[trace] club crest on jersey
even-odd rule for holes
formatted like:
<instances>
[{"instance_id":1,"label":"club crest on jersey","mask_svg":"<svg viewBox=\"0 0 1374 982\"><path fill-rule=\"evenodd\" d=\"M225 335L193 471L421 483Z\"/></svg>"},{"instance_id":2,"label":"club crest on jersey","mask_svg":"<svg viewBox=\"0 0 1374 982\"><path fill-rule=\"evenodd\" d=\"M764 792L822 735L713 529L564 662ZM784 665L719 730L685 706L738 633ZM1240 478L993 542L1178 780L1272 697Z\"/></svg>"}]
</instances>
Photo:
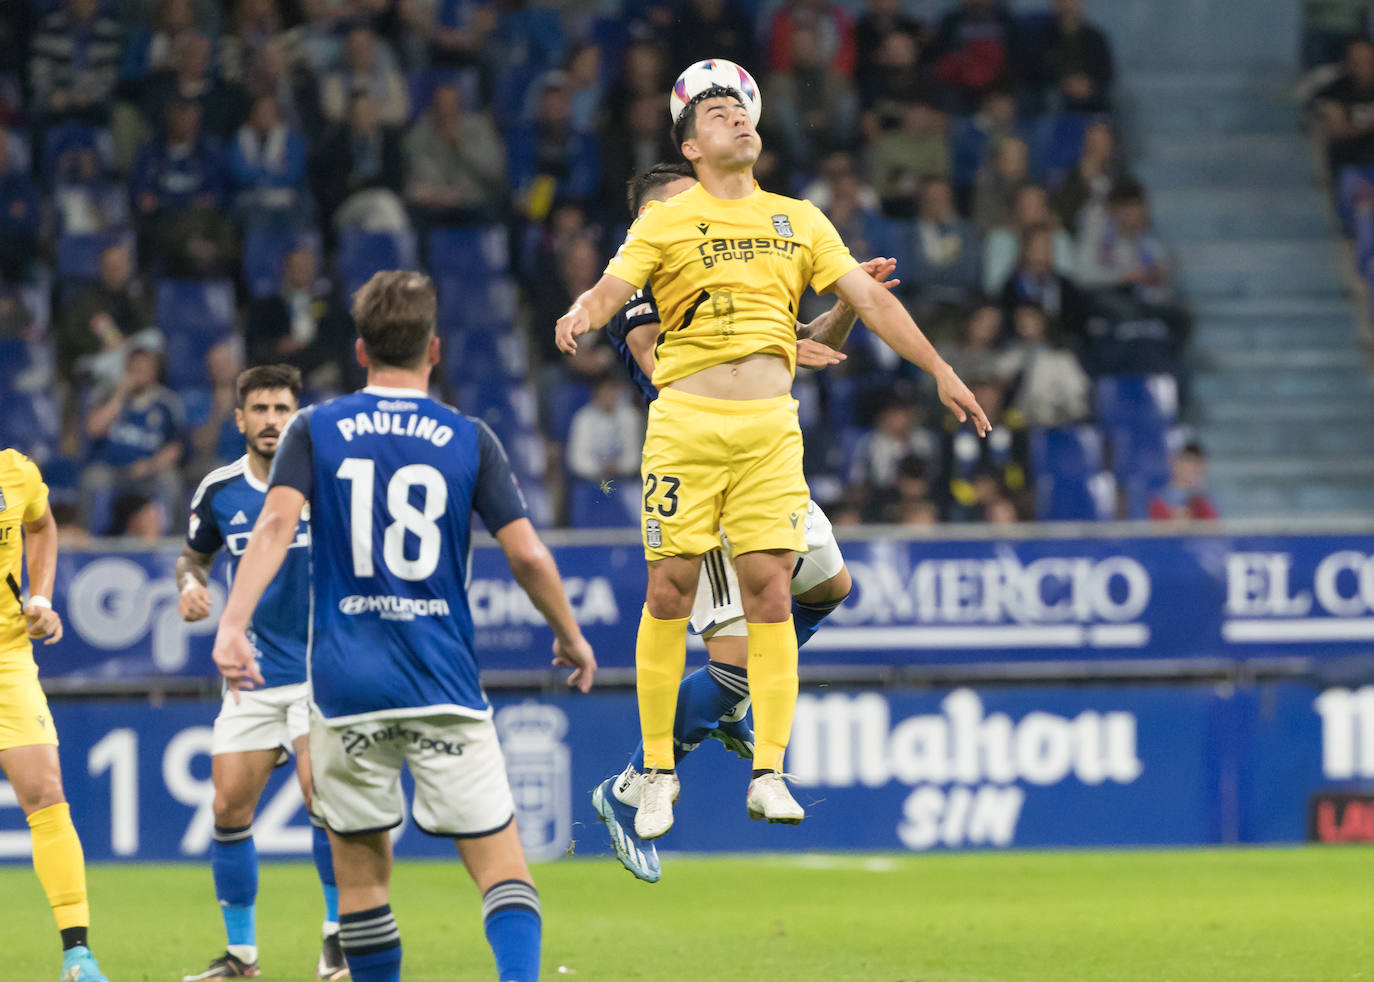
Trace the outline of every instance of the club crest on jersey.
<instances>
[{"instance_id":1,"label":"club crest on jersey","mask_svg":"<svg viewBox=\"0 0 1374 982\"><path fill-rule=\"evenodd\" d=\"M646 520L645 525L645 540L648 547L652 549L657 549L662 547L662 535L661 524L658 519L651 518Z\"/></svg>"},{"instance_id":2,"label":"club crest on jersey","mask_svg":"<svg viewBox=\"0 0 1374 982\"><path fill-rule=\"evenodd\" d=\"M772 215L772 222L775 230L780 236L788 238L793 237L794 233L788 216L783 214Z\"/></svg>"},{"instance_id":3,"label":"club crest on jersey","mask_svg":"<svg viewBox=\"0 0 1374 982\"><path fill-rule=\"evenodd\" d=\"M6 502L4 495L3 489L0 487L0 512L4 511L7 507Z\"/></svg>"}]
</instances>

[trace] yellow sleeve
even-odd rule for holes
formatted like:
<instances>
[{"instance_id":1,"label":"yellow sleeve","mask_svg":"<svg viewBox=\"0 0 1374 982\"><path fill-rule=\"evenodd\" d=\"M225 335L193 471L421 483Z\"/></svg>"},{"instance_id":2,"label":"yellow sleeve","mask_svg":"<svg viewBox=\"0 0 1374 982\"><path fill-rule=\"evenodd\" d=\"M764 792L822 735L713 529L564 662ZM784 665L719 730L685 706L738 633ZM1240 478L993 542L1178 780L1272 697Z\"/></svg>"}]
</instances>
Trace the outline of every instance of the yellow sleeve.
<instances>
[{"instance_id":1,"label":"yellow sleeve","mask_svg":"<svg viewBox=\"0 0 1374 982\"><path fill-rule=\"evenodd\" d=\"M659 236L663 223L660 213L659 202L651 202L648 209L631 225L623 243L606 267L604 272L628 283L637 289L641 289L662 260L662 249Z\"/></svg>"},{"instance_id":2,"label":"yellow sleeve","mask_svg":"<svg viewBox=\"0 0 1374 982\"><path fill-rule=\"evenodd\" d=\"M23 457L20 468L24 478L24 486L25 506L22 519L25 523L31 523L40 519L48 510L48 488L44 482L37 466L29 459Z\"/></svg>"},{"instance_id":3,"label":"yellow sleeve","mask_svg":"<svg viewBox=\"0 0 1374 982\"><path fill-rule=\"evenodd\" d=\"M818 294L829 290L838 279L859 265L826 215L811 204L813 214L811 243L812 247L812 274L811 285Z\"/></svg>"}]
</instances>

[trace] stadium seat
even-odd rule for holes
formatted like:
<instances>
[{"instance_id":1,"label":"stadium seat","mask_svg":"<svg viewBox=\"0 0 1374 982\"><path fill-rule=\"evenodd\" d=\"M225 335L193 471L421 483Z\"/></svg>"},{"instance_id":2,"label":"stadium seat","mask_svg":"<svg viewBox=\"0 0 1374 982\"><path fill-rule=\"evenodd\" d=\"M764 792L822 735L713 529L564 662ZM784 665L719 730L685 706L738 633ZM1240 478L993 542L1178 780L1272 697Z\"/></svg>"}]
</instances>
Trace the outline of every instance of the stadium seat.
<instances>
[{"instance_id":1,"label":"stadium seat","mask_svg":"<svg viewBox=\"0 0 1374 982\"><path fill-rule=\"evenodd\" d=\"M1029 433L1032 468L1037 480L1042 476L1073 478L1087 478L1099 472L1103 465L1102 436L1094 426L1084 425L1071 427L1035 428Z\"/></svg>"},{"instance_id":2,"label":"stadium seat","mask_svg":"<svg viewBox=\"0 0 1374 982\"><path fill-rule=\"evenodd\" d=\"M158 284L156 295L156 313L158 326L164 337L168 384L177 389L203 384L205 376L205 356L215 344L232 335L235 324L234 287L228 280L196 281L164 280Z\"/></svg>"},{"instance_id":3,"label":"stadium seat","mask_svg":"<svg viewBox=\"0 0 1374 982\"><path fill-rule=\"evenodd\" d=\"M627 486L613 483L605 492L599 483L572 477L569 481L569 525L578 528L598 528L633 527L638 519L638 485Z\"/></svg>"},{"instance_id":4,"label":"stadium seat","mask_svg":"<svg viewBox=\"0 0 1374 982\"><path fill-rule=\"evenodd\" d=\"M339 271L346 295L350 296L375 273L384 269L403 269L414 265L413 245L400 235L387 232L372 232L356 227L346 227L340 232Z\"/></svg>"},{"instance_id":5,"label":"stadium seat","mask_svg":"<svg viewBox=\"0 0 1374 982\"><path fill-rule=\"evenodd\" d=\"M100 256L107 244L107 238L98 234L67 234L60 237L57 244L57 270L60 281L65 285L72 280L93 281L99 277Z\"/></svg>"},{"instance_id":6,"label":"stadium seat","mask_svg":"<svg viewBox=\"0 0 1374 982\"><path fill-rule=\"evenodd\" d=\"M56 453L60 439L60 418L56 398L51 392L29 393L10 393L0 397L0 446L14 448L42 463Z\"/></svg>"},{"instance_id":7,"label":"stadium seat","mask_svg":"<svg viewBox=\"0 0 1374 982\"><path fill-rule=\"evenodd\" d=\"M250 227L245 234L242 259L244 284L253 299L274 295L281 286L282 269L285 257L297 243L307 244L319 252L319 238L316 232L263 226L265 227Z\"/></svg>"},{"instance_id":8,"label":"stadium seat","mask_svg":"<svg viewBox=\"0 0 1374 982\"><path fill-rule=\"evenodd\" d=\"M566 443L568 439L573 415L581 408L590 402L593 392L591 387L573 382L565 382L556 389L552 396L550 410L552 430L551 436L556 442Z\"/></svg>"},{"instance_id":9,"label":"stadium seat","mask_svg":"<svg viewBox=\"0 0 1374 982\"><path fill-rule=\"evenodd\" d=\"M1089 125L1102 117L1087 113L1054 113L1042 117L1036 122L1034 137L1031 147L1031 172L1035 179L1053 185L1059 183L1065 174L1075 166L1081 153L1084 136Z\"/></svg>"},{"instance_id":10,"label":"stadium seat","mask_svg":"<svg viewBox=\"0 0 1374 982\"><path fill-rule=\"evenodd\" d=\"M1111 427L1129 425L1138 420L1152 420L1167 424L1176 420L1178 411L1178 385L1173 376L1165 374L1104 376L1098 379L1095 386L1095 399L1097 415L1104 426Z\"/></svg>"},{"instance_id":11,"label":"stadium seat","mask_svg":"<svg viewBox=\"0 0 1374 982\"><path fill-rule=\"evenodd\" d=\"M1112 519L1115 514L1116 482L1110 472L1100 472L1091 475L1071 476L1050 475L1037 479L1035 491L1036 519L1044 521L1099 521Z\"/></svg>"}]
</instances>

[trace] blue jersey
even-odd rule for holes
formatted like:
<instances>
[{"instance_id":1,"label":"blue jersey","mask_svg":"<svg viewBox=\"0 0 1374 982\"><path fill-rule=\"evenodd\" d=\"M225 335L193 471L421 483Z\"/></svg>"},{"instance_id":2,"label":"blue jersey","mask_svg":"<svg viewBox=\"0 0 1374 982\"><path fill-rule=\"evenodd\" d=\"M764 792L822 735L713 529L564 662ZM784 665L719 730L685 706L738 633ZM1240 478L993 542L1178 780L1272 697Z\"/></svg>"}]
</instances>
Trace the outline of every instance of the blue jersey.
<instances>
[{"instance_id":1,"label":"blue jersey","mask_svg":"<svg viewBox=\"0 0 1374 982\"><path fill-rule=\"evenodd\" d=\"M266 589L254 612L249 634L267 687L303 683L307 676L309 585L309 513L304 513L280 571ZM192 500L187 544L198 553L213 554L223 547L228 554L229 578L231 585L265 499L267 486L251 476L246 456L205 476Z\"/></svg>"},{"instance_id":2,"label":"blue jersey","mask_svg":"<svg viewBox=\"0 0 1374 982\"><path fill-rule=\"evenodd\" d=\"M488 427L416 391L372 387L301 411L285 429L268 484L296 488L311 505L312 631L309 664L314 703L332 721L450 713L470 717L488 716L491 708L479 684L472 618L467 599L472 514L475 510L491 533L528 514L502 445Z\"/></svg>"},{"instance_id":3,"label":"blue jersey","mask_svg":"<svg viewBox=\"0 0 1374 982\"><path fill-rule=\"evenodd\" d=\"M650 287L646 284L643 289L637 291L621 310L607 324L605 330L613 348L628 370L632 380L640 392L646 406L657 398L658 391L648 376L644 373L629 347L627 337L634 329L647 324L659 325L660 317Z\"/></svg>"}]
</instances>

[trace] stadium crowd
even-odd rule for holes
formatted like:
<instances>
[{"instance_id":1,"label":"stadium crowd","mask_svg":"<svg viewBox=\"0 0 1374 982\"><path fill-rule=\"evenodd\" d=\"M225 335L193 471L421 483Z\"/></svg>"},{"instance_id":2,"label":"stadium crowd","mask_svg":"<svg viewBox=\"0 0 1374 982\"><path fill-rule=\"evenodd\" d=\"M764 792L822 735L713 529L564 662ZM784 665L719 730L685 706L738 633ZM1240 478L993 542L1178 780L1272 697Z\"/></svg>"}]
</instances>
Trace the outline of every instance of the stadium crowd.
<instances>
[{"instance_id":1,"label":"stadium crowd","mask_svg":"<svg viewBox=\"0 0 1374 982\"><path fill-rule=\"evenodd\" d=\"M901 0L585 0L559 3L446 0L21 0L0 6L0 440L39 458L68 532L160 536L179 524L198 476L243 452L233 421L235 375L245 366L286 361L304 372L312 399L357 385L348 295L376 269L417 262L437 279L446 352L441 394L503 435L537 513L546 524L633 525L643 416L603 339L567 359L553 347L553 321L597 276L631 220L623 195L628 177L674 156L665 99L677 71L702 57L727 57L751 69L763 91L761 183L819 204L858 257L897 256L900 296L985 406L997 429L983 442L941 413L927 385L859 327L842 365L798 380L813 492L840 523L1143 517L1170 474L1163 426L1176 416L1188 317L1176 294L1169 250L1151 231L1148 190L1132 177L1115 129L1112 48L1076 0L1050 0L1049 10L1015 15L997 0L954 0L927 21L909 15ZM1134 422L1145 405L1163 424L1143 436ZM831 303L811 295L799 314L805 322Z\"/></svg>"}]
</instances>

